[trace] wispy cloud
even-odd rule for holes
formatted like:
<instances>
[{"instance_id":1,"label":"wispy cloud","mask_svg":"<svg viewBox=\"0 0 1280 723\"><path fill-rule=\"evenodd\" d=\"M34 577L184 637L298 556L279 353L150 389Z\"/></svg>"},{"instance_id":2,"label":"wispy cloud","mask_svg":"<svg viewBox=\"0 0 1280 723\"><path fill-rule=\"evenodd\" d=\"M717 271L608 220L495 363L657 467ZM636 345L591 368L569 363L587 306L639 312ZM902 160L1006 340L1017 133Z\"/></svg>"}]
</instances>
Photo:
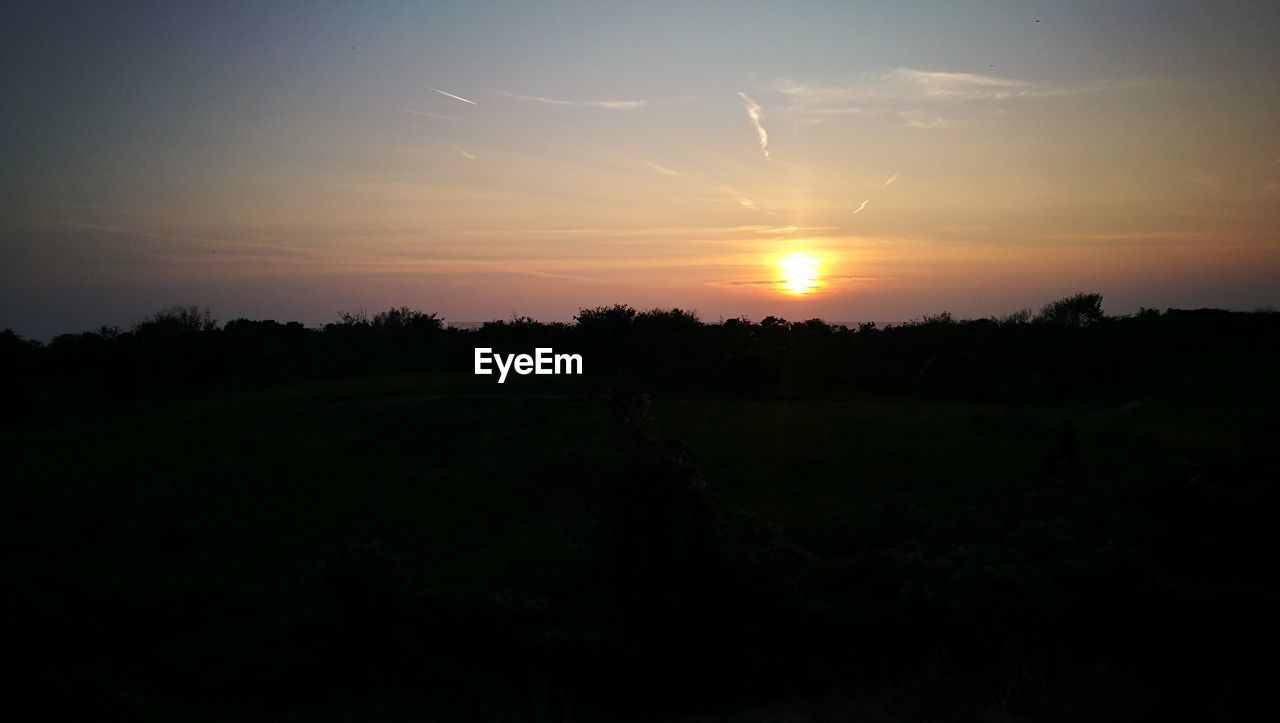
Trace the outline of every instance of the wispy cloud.
<instances>
[{"instance_id":1,"label":"wispy cloud","mask_svg":"<svg viewBox=\"0 0 1280 723\"><path fill-rule=\"evenodd\" d=\"M473 105L478 105L476 102L448 92L432 87L428 87L427 89L444 96L466 103Z\"/></svg>"},{"instance_id":2,"label":"wispy cloud","mask_svg":"<svg viewBox=\"0 0 1280 723\"><path fill-rule=\"evenodd\" d=\"M460 147L455 145L453 148L455 150L464 157L468 159L476 159L477 156L468 152Z\"/></svg>"},{"instance_id":3,"label":"wispy cloud","mask_svg":"<svg viewBox=\"0 0 1280 723\"><path fill-rule=\"evenodd\" d=\"M666 175L676 177L681 176L678 172L655 163L644 161L645 165L656 172Z\"/></svg>"},{"instance_id":4,"label":"wispy cloud","mask_svg":"<svg viewBox=\"0 0 1280 723\"><path fill-rule=\"evenodd\" d=\"M575 101L551 98L542 96L531 96L507 92L503 94L518 100L558 106L598 108L612 110L635 110L647 106L647 100L597 100Z\"/></svg>"},{"instance_id":5,"label":"wispy cloud","mask_svg":"<svg viewBox=\"0 0 1280 723\"><path fill-rule=\"evenodd\" d=\"M768 148L768 134L761 121L762 117L761 110L761 106L752 98L742 92L737 93L743 99L748 117L755 129L758 135L760 147L763 154L766 159L772 159Z\"/></svg>"},{"instance_id":6,"label":"wispy cloud","mask_svg":"<svg viewBox=\"0 0 1280 723\"><path fill-rule=\"evenodd\" d=\"M919 129L936 129L956 127L966 125L963 121L947 118L926 113L922 111L901 111L897 114L903 118L904 122L907 127Z\"/></svg>"},{"instance_id":7,"label":"wispy cloud","mask_svg":"<svg viewBox=\"0 0 1280 723\"><path fill-rule=\"evenodd\" d=\"M1166 81L1156 78L1108 79L1077 85L1054 85L1013 78L973 73L934 71L897 67L857 74L840 83L809 83L786 78L776 80L772 87L789 99L784 112L798 125L815 125L833 117L877 113L902 109L916 109L934 104L945 104L1057 98L1138 88ZM914 127L942 127L938 125L923 125L908 120L907 124Z\"/></svg>"},{"instance_id":8,"label":"wispy cloud","mask_svg":"<svg viewBox=\"0 0 1280 723\"><path fill-rule=\"evenodd\" d=\"M1154 229L1142 231L1101 232L1089 233L1066 233L1046 234L1039 237L1046 240L1055 241L1125 242L1153 242L1201 241L1211 237L1211 232L1199 230L1180 230Z\"/></svg>"},{"instance_id":9,"label":"wispy cloud","mask_svg":"<svg viewBox=\"0 0 1280 723\"><path fill-rule=\"evenodd\" d=\"M453 120L454 116L407 108L393 108L398 112L418 116L422 116L442 120Z\"/></svg>"},{"instance_id":10,"label":"wispy cloud","mask_svg":"<svg viewBox=\"0 0 1280 723\"><path fill-rule=\"evenodd\" d=\"M861 202L860 206L852 213L855 215L859 213L866 208L869 202L869 199Z\"/></svg>"},{"instance_id":11,"label":"wispy cloud","mask_svg":"<svg viewBox=\"0 0 1280 723\"><path fill-rule=\"evenodd\" d=\"M898 179L900 174L895 172L891 177L882 184L882 187L887 187L893 183Z\"/></svg>"},{"instance_id":12,"label":"wispy cloud","mask_svg":"<svg viewBox=\"0 0 1280 723\"><path fill-rule=\"evenodd\" d=\"M939 100L1002 100L1012 98L1032 98L1057 96L1071 93L1071 89L1046 87L1016 79L969 73L926 71L901 67L890 70L883 78L887 89L897 91L908 96Z\"/></svg>"},{"instance_id":13,"label":"wispy cloud","mask_svg":"<svg viewBox=\"0 0 1280 723\"><path fill-rule=\"evenodd\" d=\"M731 280L720 282L715 285L735 287L752 287L757 286L773 288L785 288L786 281L776 279L756 279L754 280ZM872 282L888 280L895 280L893 276L865 276L843 275L824 275L822 277L822 283L845 282ZM830 290L816 287L805 292L811 295L830 293Z\"/></svg>"},{"instance_id":14,"label":"wispy cloud","mask_svg":"<svg viewBox=\"0 0 1280 723\"><path fill-rule=\"evenodd\" d=\"M776 215L775 212L760 208L753 200L745 197L739 197L735 199L738 204L745 208L753 211L770 215Z\"/></svg>"}]
</instances>

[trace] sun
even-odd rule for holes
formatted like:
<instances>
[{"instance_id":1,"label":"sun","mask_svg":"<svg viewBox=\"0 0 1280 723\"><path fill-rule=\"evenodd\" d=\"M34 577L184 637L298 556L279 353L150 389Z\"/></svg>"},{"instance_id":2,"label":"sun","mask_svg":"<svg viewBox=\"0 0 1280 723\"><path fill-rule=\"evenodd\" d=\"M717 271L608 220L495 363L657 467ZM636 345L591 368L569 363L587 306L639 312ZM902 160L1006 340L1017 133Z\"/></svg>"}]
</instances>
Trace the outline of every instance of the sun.
<instances>
[{"instance_id":1,"label":"sun","mask_svg":"<svg viewBox=\"0 0 1280 723\"><path fill-rule=\"evenodd\" d=\"M793 294L806 294L818 286L819 280L820 262L818 258L812 255L797 252L784 255L778 261L781 277L782 288Z\"/></svg>"}]
</instances>

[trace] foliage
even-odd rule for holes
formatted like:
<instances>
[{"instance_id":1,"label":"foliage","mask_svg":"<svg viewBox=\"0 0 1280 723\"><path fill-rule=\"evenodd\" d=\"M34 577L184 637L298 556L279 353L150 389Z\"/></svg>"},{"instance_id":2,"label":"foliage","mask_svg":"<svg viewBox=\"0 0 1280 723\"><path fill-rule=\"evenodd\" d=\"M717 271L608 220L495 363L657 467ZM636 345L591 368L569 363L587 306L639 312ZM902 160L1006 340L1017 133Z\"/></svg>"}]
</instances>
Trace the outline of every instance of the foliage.
<instances>
[{"instance_id":1,"label":"foliage","mask_svg":"<svg viewBox=\"0 0 1280 723\"><path fill-rule=\"evenodd\" d=\"M1102 309L1102 295L1097 293L1079 293L1045 305L1033 320L1038 323L1058 325L1075 328L1081 328L1095 324L1105 319Z\"/></svg>"}]
</instances>

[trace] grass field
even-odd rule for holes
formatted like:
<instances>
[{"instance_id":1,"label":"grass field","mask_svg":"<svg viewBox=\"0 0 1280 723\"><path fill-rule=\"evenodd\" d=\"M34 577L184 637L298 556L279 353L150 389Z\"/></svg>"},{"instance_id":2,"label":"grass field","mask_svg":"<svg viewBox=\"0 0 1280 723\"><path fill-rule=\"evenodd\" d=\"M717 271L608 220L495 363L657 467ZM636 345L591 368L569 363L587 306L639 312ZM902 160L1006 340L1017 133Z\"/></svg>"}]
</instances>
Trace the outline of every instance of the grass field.
<instances>
[{"instance_id":1,"label":"grass field","mask_svg":"<svg viewBox=\"0 0 1280 723\"><path fill-rule=\"evenodd\" d=\"M498 387L467 376L406 376L312 383L139 406L130 414L57 420L5 433L0 444L8 472L5 524L18 650L33 673L26 687L100 718L155 720L594 720L692 715L812 701L874 720L1143 718L1176 704L1165 692L1199 685L1212 712L1245 677L1243 660L1205 662L1238 636L1256 636L1275 587L1256 573L1268 565L1266 523L1274 508L1274 381L1245 374L1242 380L1188 382L1132 403L1023 408L872 396L840 400L632 399L625 411L575 380Z\"/></svg>"}]
</instances>

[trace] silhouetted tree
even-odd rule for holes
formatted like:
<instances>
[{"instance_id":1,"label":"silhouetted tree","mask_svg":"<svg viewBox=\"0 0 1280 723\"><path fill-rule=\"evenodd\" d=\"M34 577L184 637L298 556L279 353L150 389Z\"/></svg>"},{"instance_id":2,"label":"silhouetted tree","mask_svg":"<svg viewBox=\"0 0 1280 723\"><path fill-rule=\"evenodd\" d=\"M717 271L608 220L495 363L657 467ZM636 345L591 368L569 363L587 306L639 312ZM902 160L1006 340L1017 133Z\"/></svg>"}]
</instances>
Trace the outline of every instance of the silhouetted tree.
<instances>
[{"instance_id":1,"label":"silhouetted tree","mask_svg":"<svg viewBox=\"0 0 1280 723\"><path fill-rule=\"evenodd\" d=\"M370 320L366 311L362 309L353 311L338 311L338 321L333 324L325 326L340 326L349 327L366 326L370 325Z\"/></svg>"},{"instance_id":2,"label":"silhouetted tree","mask_svg":"<svg viewBox=\"0 0 1280 723\"><path fill-rule=\"evenodd\" d=\"M600 329L615 330L621 328L629 327L638 315L637 309L626 305L618 304L616 305L581 309L575 317L575 322L579 328L589 331Z\"/></svg>"},{"instance_id":3,"label":"silhouetted tree","mask_svg":"<svg viewBox=\"0 0 1280 723\"><path fill-rule=\"evenodd\" d=\"M1101 321L1104 317L1102 309L1102 295L1098 293L1079 293L1045 305L1034 320L1040 323L1079 328L1085 327Z\"/></svg>"},{"instance_id":4,"label":"silhouetted tree","mask_svg":"<svg viewBox=\"0 0 1280 723\"><path fill-rule=\"evenodd\" d=\"M1007 314L998 316L994 318L996 324L1003 327L1008 326L1020 326L1028 324L1033 320L1034 316L1031 309L1023 309Z\"/></svg>"},{"instance_id":5,"label":"silhouetted tree","mask_svg":"<svg viewBox=\"0 0 1280 723\"><path fill-rule=\"evenodd\" d=\"M439 331L443 326L442 320L434 313L429 314L403 306L378 313L372 319L372 326L382 329L403 330L418 332L430 332Z\"/></svg>"},{"instance_id":6,"label":"silhouetted tree","mask_svg":"<svg viewBox=\"0 0 1280 723\"><path fill-rule=\"evenodd\" d=\"M934 315L924 315L918 323L919 326L948 326L956 323L950 312L944 311Z\"/></svg>"},{"instance_id":7,"label":"silhouetted tree","mask_svg":"<svg viewBox=\"0 0 1280 723\"><path fill-rule=\"evenodd\" d=\"M138 324L134 330L135 334L144 338L167 337L212 331L217 328L217 322L211 315L208 309L202 309L195 305L176 305L157 312Z\"/></svg>"},{"instance_id":8,"label":"silhouetted tree","mask_svg":"<svg viewBox=\"0 0 1280 723\"><path fill-rule=\"evenodd\" d=\"M36 342L24 339L11 330L6 329L0 333L0 424L13 423L25 419L33 410L32 386L29 378L34 369L43 348Z\"/></svg>"}]
</instances>

